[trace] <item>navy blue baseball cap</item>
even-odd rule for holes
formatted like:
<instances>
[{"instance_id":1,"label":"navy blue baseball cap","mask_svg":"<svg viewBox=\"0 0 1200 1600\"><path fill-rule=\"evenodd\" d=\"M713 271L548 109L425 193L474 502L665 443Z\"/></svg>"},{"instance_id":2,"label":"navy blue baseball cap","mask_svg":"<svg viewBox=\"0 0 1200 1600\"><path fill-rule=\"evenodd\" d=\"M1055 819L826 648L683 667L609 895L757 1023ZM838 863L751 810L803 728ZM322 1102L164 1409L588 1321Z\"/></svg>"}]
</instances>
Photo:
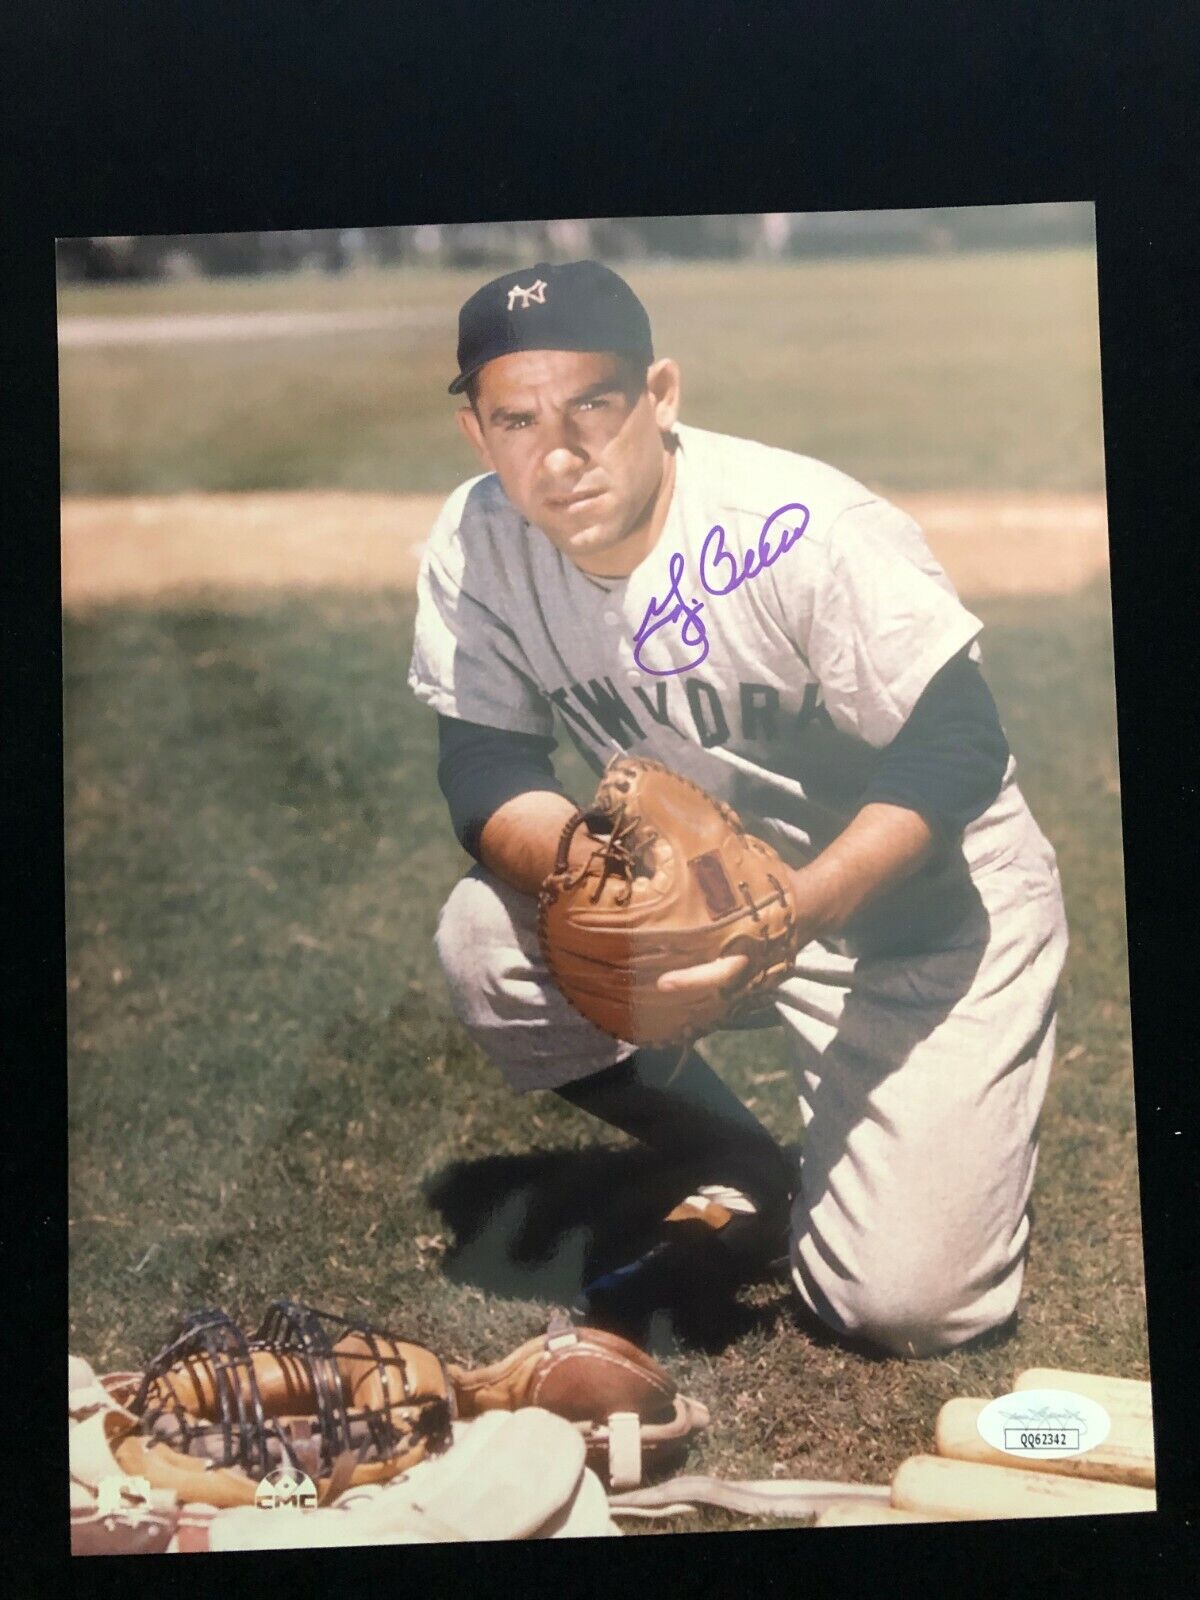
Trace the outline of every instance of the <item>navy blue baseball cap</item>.
<instances>
[{"instance_id":1,"label":"navy blue baseball cap","mask_svg":"<svg viewBox=\"0 0 1200 1600\"><path fill-rule=\"evenodd\" d=\"M540 261L530 268L507 272L476 291L460 309L457 355L460 371L449 387L450 394L462 393L470 379L488 362L500 356L528 350L612 351L649 364L654 360L650 324L644 306L623 278L599 262L586 260L555 265Z\"/></svg>"}]
</instances>

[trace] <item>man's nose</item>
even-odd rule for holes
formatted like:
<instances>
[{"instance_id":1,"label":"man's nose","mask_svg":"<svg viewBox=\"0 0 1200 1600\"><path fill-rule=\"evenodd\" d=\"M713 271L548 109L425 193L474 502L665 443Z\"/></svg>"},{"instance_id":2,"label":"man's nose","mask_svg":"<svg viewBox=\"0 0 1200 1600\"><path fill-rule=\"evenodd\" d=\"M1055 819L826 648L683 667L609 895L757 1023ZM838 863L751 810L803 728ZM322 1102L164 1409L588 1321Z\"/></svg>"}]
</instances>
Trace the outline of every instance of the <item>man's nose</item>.
<instances>
[{"instance_id":1,"label":"man's nose","mask_svg":"<svg viewBox=\"0 0 1200 1600\"><path fill-rule=\"evenodd\" d=\"M569 442L564 439L554 444L546 453L543 459L546 471L552 477L556 478L568 476L578 471L580 466L586 459L586 452L575 443Z\"/></svg>"},{"instance_id":2,"label":"man's nose","mask_svg":"<svg viewBox=\"0 0 1200 1600\"><path fill-rule=\"evenodd\" d=\"M559 413L548 419L548 435L544 437L544 449L543 460L547 472L555 478L576 473L588 460L589 454L574 419L568 414Z\"/></svg>"}]
</instances>

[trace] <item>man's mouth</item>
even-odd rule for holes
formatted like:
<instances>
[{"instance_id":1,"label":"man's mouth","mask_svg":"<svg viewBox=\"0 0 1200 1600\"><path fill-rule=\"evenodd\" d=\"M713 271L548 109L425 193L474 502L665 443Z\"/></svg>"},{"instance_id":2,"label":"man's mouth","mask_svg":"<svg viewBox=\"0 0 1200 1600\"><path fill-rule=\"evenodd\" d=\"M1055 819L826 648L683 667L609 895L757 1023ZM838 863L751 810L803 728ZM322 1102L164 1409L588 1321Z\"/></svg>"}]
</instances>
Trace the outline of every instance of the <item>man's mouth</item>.
<instances>
[{"instance_id":1,"label":"man's mouth","mask_svg":"<svg viewBox=\"0 0 1200 1600\"><path fill-rule=\"evenodd\" d=\"M556 497L549 502L557 509L575 509L591 503L602 496L603 491L586 491L567 496Z\"/></svg>"}]
</instances>

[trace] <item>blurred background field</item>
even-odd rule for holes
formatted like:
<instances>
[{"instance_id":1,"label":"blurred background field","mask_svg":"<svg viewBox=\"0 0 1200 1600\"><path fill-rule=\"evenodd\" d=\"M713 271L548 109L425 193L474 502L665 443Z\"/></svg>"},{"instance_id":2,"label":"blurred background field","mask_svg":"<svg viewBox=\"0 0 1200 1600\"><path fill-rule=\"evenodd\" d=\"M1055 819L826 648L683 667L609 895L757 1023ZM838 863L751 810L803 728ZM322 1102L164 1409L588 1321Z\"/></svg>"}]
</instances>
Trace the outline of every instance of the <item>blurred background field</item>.
<instances>
[{"instance_id":1,"label":"blurred background field","mask_svg":"<svg viewBox=\"0 0 1200 1600\"><path fill-rule=\"evenodd\" d=\"M829 460L869 483L907 489L989 488L1100 491L1103 483L1095 261L1087 243L1035 249L730 260L636 260L618 263L648 306L658 351L683 365L685 418L696 425L750 436ZM445 493L473 464L451 421L457 307L480 282L505 266L493 260L476 268L366 267L334 277L307 269L258 278L63 285L61 297L62 486L69 495L310 488Z\"/></svg>"},{"instance_id":2,"label":"blurred background field","mask_svg":"<svg viewBox=\"0 0 1200 1600\"><path fill-rule=\"evenodd\" d=\"M441 900L465 866L436 787L434 722L404 688L413 617L412 578L432 507L474 467L451 419L455 309L482 278L543 253L582 255L578 230L459 233L439 245L362 241L335 262L276 241L247 273L247 240L212 257L241 267L208 277L168 241L144 254L123 245L63 251L61 339L70 1117L71 1347L103 1367L134 1366L163 1340L176 1313L207 1302L254 1321L271 1293L372 1316L471 1363L492 1359L537 1330L548 1306L574 1292L589 1231L654 1188L644 1162L552 1097L513 1098L451 1017L430 939ZM905 1455L928 1446L937 1405L954 1393L1000 1394L1020 1367L1047 1364L1146 1376L1103 476L1095 270L1088 208L1015 208L1007 239L996 217L953 213L828 228L735 223L703 259L661 238L653 251L593 226L648 304L659 349L684 365L685 420L814 453L911 505L985 624L985 665L1035 813L1059 853L1072 927L1056 1068L1044 1121L1033 1245L1019 1328L994 1342L932 1362L866 1361L797 1328L783 1286L760 1286L707 1326L659 1330L673 1373L715 1413L695 1471L884 1479ZM796 1110L777 1034L712 1040L710 1055L780 1138L798 1138ZM747 1526L717 1513L670 1527ZM589 778L567 757L563 775L581 798Z\"/></svg>"}]
</instances>

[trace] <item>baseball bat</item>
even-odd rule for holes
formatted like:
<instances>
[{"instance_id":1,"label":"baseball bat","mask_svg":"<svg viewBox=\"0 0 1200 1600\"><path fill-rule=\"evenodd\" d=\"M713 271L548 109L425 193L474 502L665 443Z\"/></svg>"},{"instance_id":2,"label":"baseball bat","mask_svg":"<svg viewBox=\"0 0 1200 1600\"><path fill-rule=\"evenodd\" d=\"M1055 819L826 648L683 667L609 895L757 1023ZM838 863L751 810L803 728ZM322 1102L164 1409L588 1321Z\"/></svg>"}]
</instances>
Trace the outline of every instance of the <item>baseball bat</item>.
<instances>
[{"instance_id":1,"label":"baseball bat","mask_svg":"<svg viewBox=\"0 0 1200 1600\"><path fill-rule=\"evenodd\" d=\"M1110 1433L1101 1443L1079 1455L1059 1458L1022 1457L994 1448L980 1435L976 1422L989 1401L963 1397L945 1402L938 1415L935 1430L935 1449L941 1457L1008 1468L1152 1488L1156 1480L1151 1419L1127 1412L1112 1411Z\"/></svg>"},{"instance_id":2,"label":"baseball bat","mask_svg":"<svg viewBox=\"0 0 1200 1600\"><path fill-rule=\"evenodd\" d=\"M943 1520L934 1514L900 1509L889 1505L879 1505L853 1500L832 1502L816 1519L815 1527L831 1527L873 1525L897 1523L926 1523Z\"/></svg>"},{"instance_id":3,"label":"baseball bat","mask_svg":"<svg viewBox=\"0 0 1200 1600\"><path fill-rule=\"evenodd\" d=\"M1123 1413L1143 1413L1148 1419L1151 1414L1151 1385L1144 1381L1085 1373L1064 1369L1032 1368L1019 1373L1013 1385L1014 1391L1033 1389L1062 1389L1075 1391L1100 1403L1112 1415Z\"/></svg>"},{"instance_id":4,"label":"baseball bat","mask_svg":"<svg viewBox=\"0 0 1200 1600\"><path fill-rule=\"evenodd\" d=\"M1152 1490L1079 1478L1067 1478L1010 1467L999 1467L922 1454L908 1459L898 1468L892 1483L892 1505L943 1519L989 1519L1053 1517L1154 1511L1157 1497Z\"/></svg>"}]
</instances>

